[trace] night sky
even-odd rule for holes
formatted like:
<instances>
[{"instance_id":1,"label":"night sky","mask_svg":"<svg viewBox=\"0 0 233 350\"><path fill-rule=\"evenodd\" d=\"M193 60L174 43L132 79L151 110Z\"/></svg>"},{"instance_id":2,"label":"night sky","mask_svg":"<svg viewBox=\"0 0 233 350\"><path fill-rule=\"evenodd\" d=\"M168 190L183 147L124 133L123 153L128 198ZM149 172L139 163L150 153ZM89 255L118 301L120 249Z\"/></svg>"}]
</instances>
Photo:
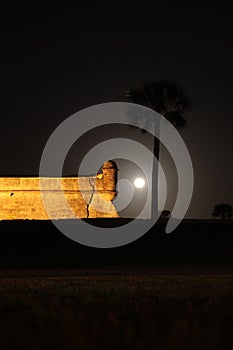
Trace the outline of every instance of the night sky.
<instances>
[{"instance_id":1,"label":"night sky","mask_svg":"<svg viewBox=\"0 0 233 350\"><path fill-rule=\"evenodd\" d=\"M55 128L65 119L79 110L95 104L114 101L125 101L125 90L140 82L161 79L175 79L193 100L193 110L187 114L187 126L181 133L190 152L194 167L195 185L193 198L187 217L209 217L215 203L224 202L233 203L233 185L232 146L233 112L232 102L233 94L233 34L232 11L228 8L218 6L204 7L193 7L189 4L185 7L158 6L154 8L138 6L130 9L120 8L77 8L64 11L63 15L55 15L52 10L45 10L43 15L19 16L0 15L1 71L1 130L0 175L38 175L40 159L45 143ZM162 150L161 159L166 169L170 169L169 157ZM68 172L73 171L71 164Z\"/></svg>"}]
</instances>

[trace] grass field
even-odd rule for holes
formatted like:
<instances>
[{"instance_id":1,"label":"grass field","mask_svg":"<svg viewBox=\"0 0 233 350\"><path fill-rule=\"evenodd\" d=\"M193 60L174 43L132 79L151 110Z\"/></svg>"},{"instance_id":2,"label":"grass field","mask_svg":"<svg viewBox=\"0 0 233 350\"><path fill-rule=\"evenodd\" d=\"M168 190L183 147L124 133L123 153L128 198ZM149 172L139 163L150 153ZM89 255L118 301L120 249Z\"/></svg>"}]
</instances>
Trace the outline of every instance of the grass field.
<instances>
[{"instance_id":1,"label":"grass field","mask_svg":"<svg viewBox=\"0 0 233 350\"><path fill-rule=\"evenodd\" d=\"M187 275L171 274L163 275L139 272L130 274L85 274L77 276L0 277L0 349L8 349L126 349L231 349L233 344L233 275Z\"/></svg>"}]
</instances>

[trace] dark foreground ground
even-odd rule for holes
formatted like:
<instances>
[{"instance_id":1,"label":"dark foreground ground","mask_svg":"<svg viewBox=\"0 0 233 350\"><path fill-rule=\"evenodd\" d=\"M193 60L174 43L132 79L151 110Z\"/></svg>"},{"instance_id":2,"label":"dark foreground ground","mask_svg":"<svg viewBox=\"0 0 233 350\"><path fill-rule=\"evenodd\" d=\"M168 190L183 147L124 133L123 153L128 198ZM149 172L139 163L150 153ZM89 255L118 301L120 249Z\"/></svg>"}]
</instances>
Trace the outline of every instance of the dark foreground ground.
<instances>
[{"instance_id":1,"label":"dark foreground ground","mask_svg":"<svg viewBox=\"0 0 233 350\"><path fill-rule=\"evenodd\" d=\"M233 263L233 220L227 222L213 221L185 220L180 224L176 230L169 234L165 234L166 221L161 220L148 232L140 238L133 242L127 245L115 248L105 249L101 249L84 246L73 241L64 235L49 221L34 221L26 220L24 221L0 221L0 269L9 268L17 269L20 268L71 268L90 267L137 266L166 264L170 265L179 264L183 265L192 263L197 264L226 264ZM118 224L123 225L129 221L121 219L102 219L96 220L90 219L86 220L93 225L108 227L116 226ZM137 224L143 226L143 220L138 220Z\"/></svg>"},{"instance_id":2,"label":"dark foreground ground","mask_svg":"<svg viewBox=\"0 0 233 350\"><path fill-rule=\"evenodd\" d=\"M135 273L127 274L107 274L100 271L95 274L85 272L78 276L42 277L1 278L0 291L0 349L142 349L232 349L233 339L232 329L233 319L233 275L185 275L177 274L167 275Z\"/></svg>"},{"instance_id":3,"label":"dark foreground ground","mask_svg":"<svg viewBox=\"0 0 233 350\"><path fill-rule=\"evenodd\" d=\"M164 233L165 222L161 222L143 237L135 242L123 247L108 249L98 249L85 247L73 242L61 234L48 222L0 222L0 349L163 349L233 349L233 236L232 223L184 221L174 233L168 235ZM102 225L114 224L103 221Z\"/></svg>"}]
</instances>

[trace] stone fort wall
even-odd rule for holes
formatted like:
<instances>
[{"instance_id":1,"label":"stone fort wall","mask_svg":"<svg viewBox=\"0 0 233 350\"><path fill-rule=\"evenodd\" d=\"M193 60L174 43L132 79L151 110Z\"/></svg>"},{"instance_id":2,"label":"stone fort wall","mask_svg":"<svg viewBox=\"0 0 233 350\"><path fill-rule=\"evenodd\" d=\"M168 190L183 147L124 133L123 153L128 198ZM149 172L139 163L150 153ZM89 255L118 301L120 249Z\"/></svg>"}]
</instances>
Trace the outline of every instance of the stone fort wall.
<instances>
[{"instance_id":1,"label":"stone fort wall","mask_svg":"<svg viewBox=\"0 0 233 350\"><path fill-rule=\"evenodd\" d=\"M61 177L63 178L47 177L42 178L36 177L4 177L0 178L0 220L34 219L37 220L60 219L85 218L114 218L119 216L114 205L113 201L116 196L117 167L114 162L109 161L104 163L101 174L95 176L83 177ZM44 208L44 199L49 207L49 216ZM68 206L64 206L64 196L68 204ZM41 193L41 183L43 190Z\"/></svg>"}]
</instances>

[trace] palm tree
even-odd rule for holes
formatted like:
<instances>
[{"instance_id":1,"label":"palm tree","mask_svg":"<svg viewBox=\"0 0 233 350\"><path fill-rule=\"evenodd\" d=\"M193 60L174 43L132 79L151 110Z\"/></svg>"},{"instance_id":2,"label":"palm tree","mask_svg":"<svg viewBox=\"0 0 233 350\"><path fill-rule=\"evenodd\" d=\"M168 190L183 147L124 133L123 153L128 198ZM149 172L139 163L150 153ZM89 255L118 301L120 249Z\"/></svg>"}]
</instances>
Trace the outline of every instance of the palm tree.
<instances>
[{"instance_id":1,"label":"palm tree","mask_svg":"<svg viewBox=\"0 0 233 350\"><path fill-rule=\"evenodd\" d=\"M212 215L214 217L220 217L221 220L227 219L225 218L231 219L233 215L233 207L229 204L226 203L223 203L215 205Z\"/></svg>"},{"instance_id":2,"label":"palm tree","mask_svg":"<svg viewBox=\"0 0 233 350\"><path fill-rule=\"evenodd\" d=\"M158 80L147 84L143 83L133 88L129 89L126 93L126 97L133 102L147 107L157 112L162 115L174 125L178 129L182 128L186 126L186 121L184 115L187 110L191 108L191 99L186 94L182 87L178 85L175 81L169 80ZM158 161L159 159L160 141L154 136L153 145L153 152ZM158 177L157 170L155 164L153 164L153 170L152 174L153 180L156 190L158 186ZM152 210L156 209L157 211L158 206L157 202L157 191L153 191L156 195L152 195ZM148 118L142 122L148 125L148 123L153 124L153 120Z\"/></svg>"}]
</instances>

